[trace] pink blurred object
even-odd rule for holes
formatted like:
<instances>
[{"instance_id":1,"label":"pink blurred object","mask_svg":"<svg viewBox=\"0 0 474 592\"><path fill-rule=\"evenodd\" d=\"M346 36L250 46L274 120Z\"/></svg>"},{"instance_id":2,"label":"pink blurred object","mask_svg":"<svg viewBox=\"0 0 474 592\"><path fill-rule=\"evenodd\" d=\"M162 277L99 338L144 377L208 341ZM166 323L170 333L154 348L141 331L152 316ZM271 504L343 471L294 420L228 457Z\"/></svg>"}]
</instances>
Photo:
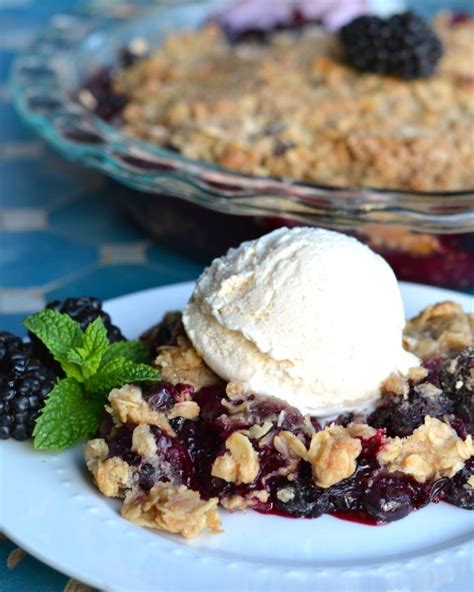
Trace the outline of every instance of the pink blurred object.
<instances>
[{"instance_id":1,"label":"pink blurred object","mask_svg":"<svg viewBox=\"0 0 474 592\"><path fill-rule=\"evenodd\" d=\"M370 12L370 6L368 0L274 0L270 2L266 0L239 0L234 5L218 14L216 19L232 39L236 39L249 32L262 33L270 32L276 29L283 29L311 22L319 23L329 30L336 30L344 24L357 16Z\"/></svg>"}]
</instances>

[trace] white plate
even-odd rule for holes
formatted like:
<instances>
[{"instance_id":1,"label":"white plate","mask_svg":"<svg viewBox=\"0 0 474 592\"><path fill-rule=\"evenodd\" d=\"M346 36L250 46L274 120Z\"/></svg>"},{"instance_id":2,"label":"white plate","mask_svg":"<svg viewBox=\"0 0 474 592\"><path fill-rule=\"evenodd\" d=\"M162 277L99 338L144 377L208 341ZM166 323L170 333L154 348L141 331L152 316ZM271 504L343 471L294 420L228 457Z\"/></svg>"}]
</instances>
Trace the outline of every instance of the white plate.
<instances>
[{"instance_id":1,"label":"white plate","mask_svg":"<svg viewBox=\"0 0 474 592\"><path fill-rule=\"evenodd\" d=\"M253 513L223 514L224 535L206 535L190 542L169 535L153 533L127 522L117 514L117 503L100 495L91 482L82 462L82 447L62 453L42 454L33 451L30 444L7 441L1 444L0 473L1 481L0 528L18 544L43 561L67 574L104 590L179 592L247 592L322 591L371 592L415 590L421 592L468 592L472 579L474 514L446 504L432 505L410 515L402 521L380 527L370 527L325 516L315 520L295 520ZM134 337L159 319L165 311L182 307L191 293L192 283L187 283L141 292L109 301L105 307L128 337ZM419 285L401 284L408 317L426 305L440 300L453 299L474 311L474 298L457 293Z\"/></svg>"}]
</instances>

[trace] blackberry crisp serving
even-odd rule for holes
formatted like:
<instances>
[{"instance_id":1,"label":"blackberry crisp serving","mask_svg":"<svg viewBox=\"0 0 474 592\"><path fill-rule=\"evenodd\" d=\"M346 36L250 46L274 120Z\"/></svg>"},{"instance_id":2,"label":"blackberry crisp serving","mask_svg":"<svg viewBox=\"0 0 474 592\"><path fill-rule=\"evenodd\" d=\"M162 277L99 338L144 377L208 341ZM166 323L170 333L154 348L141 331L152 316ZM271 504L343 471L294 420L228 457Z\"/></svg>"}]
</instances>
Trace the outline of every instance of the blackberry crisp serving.
<instances>
[{"instance_id":1,"label":"blackberry crisp serving","mask_svg":"<svg viewBox=\"0 0 474 592\"><path fill-rule=\"evenodd\" d=\"M242 245L212 263L199 279L183 314L172 312L142 336L147 346L156 350L155 364L161 379L125 384L109 391L102 424L85 448L85 460L101 493L122 499L121 516L138 524L191 538L203 532L221 532L219 506L230 512L250 509L266 514L311 518L327 514L372 525L399 520L432 502L446 502L465 509L473 509L473 469L474 317L452 301L430 305L405 324L400 296L387 263L353 238L331 232L305 228L279 231ZM333 330L326 335L321 308ZM341 295L340 277L350 289ZM358 373L368 359L372 369Z\"/></svg>"}]
</instances>

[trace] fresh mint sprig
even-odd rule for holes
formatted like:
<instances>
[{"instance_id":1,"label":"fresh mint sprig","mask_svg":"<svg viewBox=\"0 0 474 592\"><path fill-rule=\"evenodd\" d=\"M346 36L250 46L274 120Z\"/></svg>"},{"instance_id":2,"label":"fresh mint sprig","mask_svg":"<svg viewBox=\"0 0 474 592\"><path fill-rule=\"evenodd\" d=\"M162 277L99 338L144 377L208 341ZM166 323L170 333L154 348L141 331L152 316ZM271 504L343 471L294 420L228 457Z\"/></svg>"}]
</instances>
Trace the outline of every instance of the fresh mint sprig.
<instances>
[{"instance_id":1,"label":"fresh mint sprig","mask_svg":"<svg viewBox=\"0 0 474 592\"><path fill-rule=\"evenodd\" d=\"M65 314L48 309L30 316L23 322L28 330L41 340L64 371L65 377L59 380L51 391L37 420L33 434L35 448L42 450L58 450L70 447L94 434L99 427L106 398L111 389L120 387L127 383L133 383L161 379L158 371L146 363L150 354L145 345L139 341L125 341L109 343L105 326L99 317L83 331L78 323Z\"/></svg>"}]
</instances>

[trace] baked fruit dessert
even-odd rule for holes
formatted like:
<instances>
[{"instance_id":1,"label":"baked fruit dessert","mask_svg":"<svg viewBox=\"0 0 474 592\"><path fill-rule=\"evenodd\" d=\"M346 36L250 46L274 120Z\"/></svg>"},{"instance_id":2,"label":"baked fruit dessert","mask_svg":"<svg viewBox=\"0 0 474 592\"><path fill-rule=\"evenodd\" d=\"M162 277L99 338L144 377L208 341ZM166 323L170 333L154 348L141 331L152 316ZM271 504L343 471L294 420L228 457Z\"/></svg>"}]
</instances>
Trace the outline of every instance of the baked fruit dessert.
<instances>
[{"instance_id":1,"label":"baked fruit dessert","mask_svg":"<svg viewBox=\"0 0 474 592\"><path fill-rule=\"evenodd\" d=\"M430 305L405 324L400 296L393 273L383 260L353 238L321 229L283 229L242 245L211 264L198 281L193 295L182 313L172 312L142 336L143 342L156 353L155 365L162 378L112 389L107 398L106 413L96 436L85 444L85 460L102 494L123 499L121 515L137 524L190 537L221 530L218 506L230 511L251 509L264 513L311 518L326 514L373 524L395 521L430 503L444 501L466 509L474 508L474 402L474 317L452 301Z\"/></svg>"},{"instance_id":2,"label":"baked fruit dessert","mask_svg":"<svg viewBox=\"0 0 474 592\"><path fill-rule=\"evenodd\" d=\"M174 33L149 55L137 60L126 60L127 67L102 74L83 88L79 96L85 105L106 119L115 121L126 133L194 159L210 162L245 173L295 179L337 186L360 186L428 191L450 191L474 188L473 156L474 120L473 78L474 20L442 13L430 25L411 12L382 19L372 16L359 17L335 33L305 19L305 15L274 24L275 28L236 32L222 16L198 30Z\"/></svg>"}]
</instances>

